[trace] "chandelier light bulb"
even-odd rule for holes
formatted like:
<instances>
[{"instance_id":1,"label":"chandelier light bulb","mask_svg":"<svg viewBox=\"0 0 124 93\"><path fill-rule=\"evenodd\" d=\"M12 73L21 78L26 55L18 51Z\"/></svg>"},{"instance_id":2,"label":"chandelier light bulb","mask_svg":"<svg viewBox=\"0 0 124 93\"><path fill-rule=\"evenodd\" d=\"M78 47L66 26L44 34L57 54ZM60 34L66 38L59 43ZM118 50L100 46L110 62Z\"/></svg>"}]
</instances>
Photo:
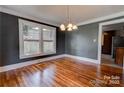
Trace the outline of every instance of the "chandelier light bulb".
<instances>
[{"instance_id":1,"label":"chandelier light bulb","mask_svg":"<svg viewBox=\"0 0 124 93\"><path fill-rule=\"evenodd\" d=\"M73 26L70 22L67 26L68 28L72 28Z\"/></svg>"},{"instance_id":2,"label":"chandelier light bulb","mask_svg":"<svg viewBox=\"0 0 124 93\"><path fill-rule=\"evenodd\" d=\"M78 29L78 28L75 24L72 28L75 30Z\"/></svg>"},{"instance_id":3,"label":"chandelier light bulb","mask_svg":"<svg viewBox=\"0 0 124 93\"><path fill-rule=\"evenodd\" d=\"M70 27L66 30L71 31L72 31L72 28Z\"/></svg>"},{"instance_id":4,"label":"chandelier light bulb","mask_svg":"<svg viewBox=\"0 0 124 93\"><path fill-rule=\"evenodd\" d=\"M61 23L60 28L62 31L66 30L65 26L66 25L62 24Z\"/></svg>"}]
</instances>

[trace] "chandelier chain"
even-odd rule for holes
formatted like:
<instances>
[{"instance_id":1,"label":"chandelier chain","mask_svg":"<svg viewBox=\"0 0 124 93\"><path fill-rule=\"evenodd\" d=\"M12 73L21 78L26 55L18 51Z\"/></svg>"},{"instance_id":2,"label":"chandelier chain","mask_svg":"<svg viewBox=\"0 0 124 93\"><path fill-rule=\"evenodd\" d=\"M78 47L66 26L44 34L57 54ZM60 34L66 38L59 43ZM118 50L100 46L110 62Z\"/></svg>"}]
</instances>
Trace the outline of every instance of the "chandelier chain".
<instances>
[{"instance_id":1,"label":"chandelier chain","mask_svg":"<svg viewBox=\"0 0 124 93\"><path fill-rule=\"evenodd\" d=\"M70 12L70 7L71 6L67 5L67 22L70 23L71 23L71 19Z\"/></svg>"}]
</instances>

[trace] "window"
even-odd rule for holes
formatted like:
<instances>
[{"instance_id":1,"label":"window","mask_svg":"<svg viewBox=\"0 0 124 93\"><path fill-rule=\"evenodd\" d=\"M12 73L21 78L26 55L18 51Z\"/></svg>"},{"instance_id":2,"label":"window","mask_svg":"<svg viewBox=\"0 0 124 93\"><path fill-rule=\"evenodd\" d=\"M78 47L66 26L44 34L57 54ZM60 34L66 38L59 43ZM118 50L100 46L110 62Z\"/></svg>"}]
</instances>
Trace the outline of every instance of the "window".
<instances>
[{"instance_id":1,"label":"window","mask_svg":"<svg viewBox=\"0 0 124 93\"><path fill-rule=\"evenodd\" d=\"M27 21L20 19L19 20L19 29L20 45L20 57L21 59L24 58L34 57L44 55L52 54L56 53L56 28L44 25L39 24L32 22Z\"/></svg>"},{"instance_id":2,"label":"window","mask_svg":"<svg viewBox=\"0 0 124 93\"><path fill-rule=\"evenodd\" d=\"M51 32L53 31L48 30L44 30L43 33L43 49L44 53L53 52L55 51L54 45L54 41L55 33Z\"/></svg>"}]
</instances>

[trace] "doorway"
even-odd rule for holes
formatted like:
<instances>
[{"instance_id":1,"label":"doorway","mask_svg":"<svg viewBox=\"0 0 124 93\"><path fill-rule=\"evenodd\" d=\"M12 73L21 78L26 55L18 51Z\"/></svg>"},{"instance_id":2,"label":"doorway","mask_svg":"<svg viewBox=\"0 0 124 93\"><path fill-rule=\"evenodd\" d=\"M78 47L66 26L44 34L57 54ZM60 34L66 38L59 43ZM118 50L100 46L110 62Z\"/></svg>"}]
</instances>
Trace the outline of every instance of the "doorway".
<instances>
[{"instance_id":1,"label":"doorway","mask_svg":"<svg viewBox=\"0 0 124 93\"><path fill-rule=\"evenodd\" d=\"M124 62L124 19L117 19L119 20L115 20L102 23L99 24L99 39L98 54L98 59L100 64L105 65L109 65L118 67L122 67Z\"/></svg>"}]
</instances>

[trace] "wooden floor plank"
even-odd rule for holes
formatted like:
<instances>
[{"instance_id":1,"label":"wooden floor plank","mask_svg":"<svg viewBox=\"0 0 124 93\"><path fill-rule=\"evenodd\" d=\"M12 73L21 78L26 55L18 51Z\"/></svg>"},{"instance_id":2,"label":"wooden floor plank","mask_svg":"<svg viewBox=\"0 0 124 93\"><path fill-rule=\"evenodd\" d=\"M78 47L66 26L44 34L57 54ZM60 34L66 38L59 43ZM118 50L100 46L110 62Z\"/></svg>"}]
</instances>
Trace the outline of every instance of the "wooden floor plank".
<instances>
[{"instance_id":1,"label":"wooden floor plank","mask_svg":"<svg viewBox=\"0 0 124 93\"><path fill-rule=\"evenodd\" d=\"M123 69L107 66L103 65L99 65L91 63L69 58L60 58L58 59L57 59L40 63L25 67L9 71L0 73L0 86L3 87L85 87L90 86L88 87L93 87L97 86L98 87L102 86L103 87L108 86L112 86L123 87L124 85L124 73ZM116 78L117 79L110 79L113 77ZM118 79L115 77L119 77L121 79ZM109 78L110 76L111 78Z\"/></svg>"}]
</instances>

